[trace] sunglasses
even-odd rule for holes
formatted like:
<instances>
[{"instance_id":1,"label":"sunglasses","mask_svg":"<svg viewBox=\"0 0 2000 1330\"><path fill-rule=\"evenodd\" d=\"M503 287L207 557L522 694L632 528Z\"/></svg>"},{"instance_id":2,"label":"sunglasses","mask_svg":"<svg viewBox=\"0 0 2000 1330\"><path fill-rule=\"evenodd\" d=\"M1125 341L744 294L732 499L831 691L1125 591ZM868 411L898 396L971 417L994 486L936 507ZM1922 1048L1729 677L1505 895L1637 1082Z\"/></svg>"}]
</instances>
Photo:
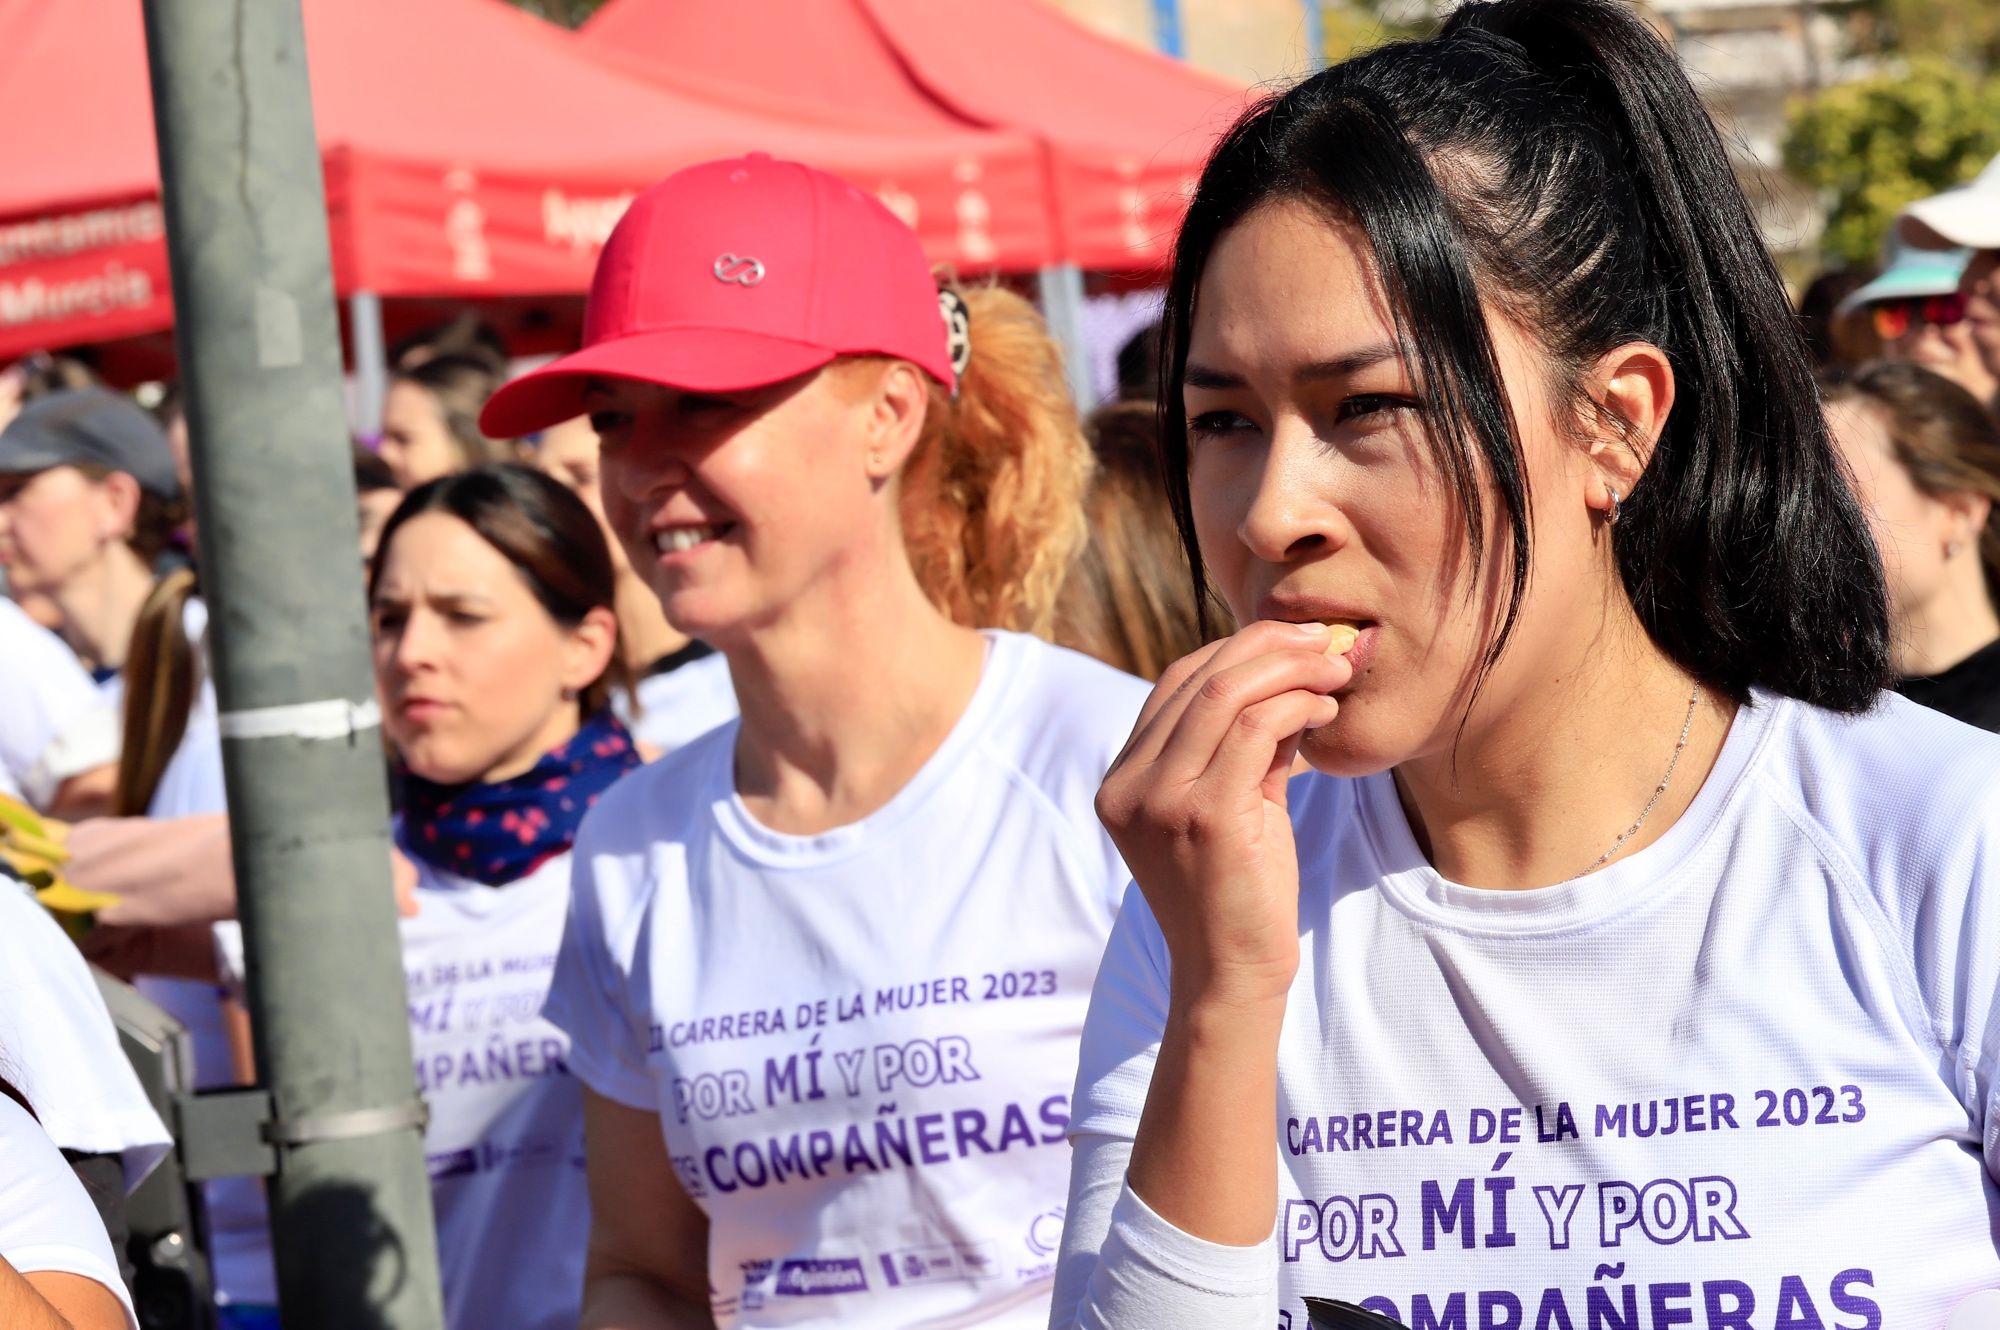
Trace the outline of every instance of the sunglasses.
<instances>
[{"instance_id":1,"label":"sunglasses","mask_svg":"<svg viewBox=\"0 0 2000 1330\"><path fill-rule=\"evenodd\" d=\"M1967 316L1968 297L1964 294L1956 292L1942 295L1881 301L1871 307L1875 332L1884 340L1894 340L1905 335L1916 325L1950 326L1962 322Z\"/></svg>"}]
</instances>

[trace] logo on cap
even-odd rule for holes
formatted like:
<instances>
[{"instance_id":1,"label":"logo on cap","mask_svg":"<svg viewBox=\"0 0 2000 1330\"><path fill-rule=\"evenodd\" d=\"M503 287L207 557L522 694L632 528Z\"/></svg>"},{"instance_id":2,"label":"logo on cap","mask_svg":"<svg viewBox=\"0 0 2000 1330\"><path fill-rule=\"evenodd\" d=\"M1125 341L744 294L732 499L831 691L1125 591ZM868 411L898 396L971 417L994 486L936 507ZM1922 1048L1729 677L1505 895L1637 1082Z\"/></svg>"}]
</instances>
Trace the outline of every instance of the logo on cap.
<instances>
[{"instance_id":1,"label":"logo on cap","mask_svg":"<svg viewBox=\"0 0 2000 1330\"><path fill-rule=\"evenodd\" d=\"M741 257L726 252L715 259L712 270L718 281L750 287L760 284L766 274L765 266L759 259L747 256Z\"/></svg>"}]
</instances>

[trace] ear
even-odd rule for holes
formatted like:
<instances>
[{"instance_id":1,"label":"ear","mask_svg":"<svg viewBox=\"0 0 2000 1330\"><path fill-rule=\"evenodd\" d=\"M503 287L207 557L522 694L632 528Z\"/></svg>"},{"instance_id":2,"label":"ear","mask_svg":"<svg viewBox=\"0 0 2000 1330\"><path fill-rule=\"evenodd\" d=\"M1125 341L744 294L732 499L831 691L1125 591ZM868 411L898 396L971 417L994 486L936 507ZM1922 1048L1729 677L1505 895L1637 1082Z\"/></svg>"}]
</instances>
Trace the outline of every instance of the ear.
<instances>
[{"instance_id":1,"label":"ear","mask_svg":"<svg viewBox=\"0 0 2000 1330\"><path fill-rule=\"evenodd\" d=\"M869 399L868 440L866 464L870 480L882 484L900 472L922 436L922 429L930 399L929 381L918 368L905 361L891 361L885 367Z\"/></svg>"},{"instance_id":2,"label":"ear","mask_svg":"<svg viewBox=\"0 0 2000 1330\"><path fill-rule=\"evenodd\" d=\"M1986 495L1963 491L1951 491L1933 497L1930 501L1944 511L1947 544L1953 543L1975 549L1992 513L1993 500Z\"/></svg>"},{"instance_id":3,"label":"ear","mask_svg":"<svg viewBox=\"0 0 2000 1330\"><path fill-rule=\"evenodd\" d=\"M1591 491L1584 496L1585 505L1605 512L1611 508L1609 492L1615 490L1621 498L1632 494L1663 431L1675 399L1675 377L1666 353L1650 343L1634 342L1620 346L1600 357L1586 381L1590 415L1583 423L1591 462Z\"/></svg>"},{"instance_id":4,"label":"ear","mask_svg":"<svg viewBox=\"0 0 2000 1330\"><path fill-rule=\"evenodd\" d=\"M617 621L613 611L605 607L597 607L590 610L576 626L570 629L565 646L561 681L563 688L580 694L600 677L610 665L617 642Z\"/></svg>"},{"instance_id":5,"label":"ear","mask_svg":"<svg viewBox=\"0 0 2000 1330\"><path fill-rule=\"evenodd\" d=\"M96 485L99 504L99 539L123 539L134 530L141 493L137 480L128 473L113 471Z\"/></svg>"}]
</instances>

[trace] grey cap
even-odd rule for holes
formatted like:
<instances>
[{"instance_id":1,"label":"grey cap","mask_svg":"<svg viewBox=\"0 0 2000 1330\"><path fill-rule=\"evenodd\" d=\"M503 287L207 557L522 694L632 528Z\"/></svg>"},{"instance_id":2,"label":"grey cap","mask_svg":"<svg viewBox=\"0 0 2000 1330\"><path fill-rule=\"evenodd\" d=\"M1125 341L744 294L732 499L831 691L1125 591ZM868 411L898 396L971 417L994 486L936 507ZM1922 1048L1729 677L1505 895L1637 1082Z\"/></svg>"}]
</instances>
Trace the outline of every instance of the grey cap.
<instances>
[{"instance_id":1,"label":"grey cap","mask_svg":"<svg viewBox=\"0 0 2000 1330\"><path fill-rule=\"evenodd\" d=\"M153 418L123 395L104 388L91 387L50 393L27 404L0 434L0 474L25 475L61 465L89 464L131 474L143 490L168 498L179 496L180 486L169 442Z\"/></svg>"}]
</instances>

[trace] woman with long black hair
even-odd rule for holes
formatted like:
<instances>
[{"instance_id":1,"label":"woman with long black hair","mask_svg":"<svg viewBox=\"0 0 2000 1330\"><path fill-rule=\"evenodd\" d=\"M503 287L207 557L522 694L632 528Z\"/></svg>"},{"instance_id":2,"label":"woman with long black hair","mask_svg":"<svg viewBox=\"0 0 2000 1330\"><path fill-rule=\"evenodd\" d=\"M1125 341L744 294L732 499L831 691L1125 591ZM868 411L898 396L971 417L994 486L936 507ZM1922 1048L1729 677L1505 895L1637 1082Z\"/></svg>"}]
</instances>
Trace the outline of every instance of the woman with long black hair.
<instances>
[{"instance_id":1,"label":"woman with long black hair","mask_svg":"<svg viewBox=\"0 0 2000 1330\"><path fill-rule=\"evenodd\" d=\"M1098 800L1141 890L1113 931L1084 1037L1056 1325L1219 1329L1307 1323L1305 1295L1328 1296L1417 1327L1934 1327L2000 1280L1992 1216L1999 1209L2000 743L1881 691L1891 669L1883 574L1818 404L1804 347L1717 134L1672 54L1631 10L1607 0L1504 0L1459 8L1434 39L1372 51L1265 102L1222 141L1204 172L1178 243L1164 326L1168 471L1187 544L1245 627L1168 670Z\"/></svg>"}]
</instances>

